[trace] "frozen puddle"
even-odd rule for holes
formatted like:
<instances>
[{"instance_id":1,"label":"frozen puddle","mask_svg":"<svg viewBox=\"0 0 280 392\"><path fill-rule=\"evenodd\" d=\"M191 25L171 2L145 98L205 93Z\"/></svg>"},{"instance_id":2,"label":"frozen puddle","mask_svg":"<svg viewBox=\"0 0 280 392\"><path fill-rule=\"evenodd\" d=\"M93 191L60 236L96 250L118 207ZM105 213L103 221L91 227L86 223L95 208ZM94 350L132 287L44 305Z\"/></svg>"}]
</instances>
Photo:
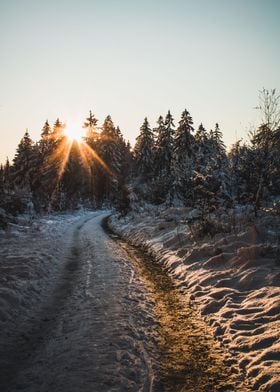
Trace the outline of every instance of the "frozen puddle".
<instances>
[{"instance_id":1,"label":"frozen puddle","mask_svg":"<svg viewBox=\"0 0 280 392\"><path fill-rule=\"evenodd\" d=\"M1 370L0 391L56 392L157 391L234 391L237 380L231 378L230 373L234 374L234 363L227 369L223 364L224 357L204 325L184 302L183 297L159 267L121 241L106 234L100 224L108 212L100 212L81 216L68 216L52 221L41 221L36 228L24 231L21 235L13 234L1 239L1 315L0 362Z\"/></svg>"}]
</instances>

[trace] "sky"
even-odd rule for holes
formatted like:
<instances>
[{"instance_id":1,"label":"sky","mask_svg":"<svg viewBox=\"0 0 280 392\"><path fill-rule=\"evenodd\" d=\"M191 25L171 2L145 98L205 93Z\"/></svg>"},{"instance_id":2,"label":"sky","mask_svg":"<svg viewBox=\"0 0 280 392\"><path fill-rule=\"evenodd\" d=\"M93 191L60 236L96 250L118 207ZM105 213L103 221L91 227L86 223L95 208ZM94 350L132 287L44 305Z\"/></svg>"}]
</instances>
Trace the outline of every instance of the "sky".
<instances>
[{"instance_id":1,"label":"sky","mask_svg":"<svg viewBox=\"0 0 280 392\"><path fill-rule=\"evenodd\" d=\"M146 115L151 126L155 128L157 118L171 110L177 124L184 109L188 110L193 118L196 129L201 122L209 130L218 122L224 134L224 141L229 146L240 138L245 138L249 130L258 124L259 114L256 109L259 91L263 88L280 90L280 26L279 22L280 1L272 0L117 0L0 0L0 162L4 162L7 156L12 159L19 142L27 127L33 140L38 140L44 123L47 118L52 125L58 117L70 127L81 127L90 109L97 116L100 126L107 114L111 115L115 124L120 126L125 138L133 144Z\"/></svg>"}]
</instances>

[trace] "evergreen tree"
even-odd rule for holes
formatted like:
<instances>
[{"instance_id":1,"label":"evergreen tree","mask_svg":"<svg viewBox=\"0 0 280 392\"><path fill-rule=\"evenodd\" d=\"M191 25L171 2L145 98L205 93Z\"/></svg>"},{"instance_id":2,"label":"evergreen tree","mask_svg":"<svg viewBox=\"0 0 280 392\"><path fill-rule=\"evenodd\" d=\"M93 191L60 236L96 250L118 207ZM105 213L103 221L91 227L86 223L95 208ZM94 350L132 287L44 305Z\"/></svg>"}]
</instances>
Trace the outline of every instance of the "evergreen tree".
<instances>
[{"instance_id":1,"label":"evergreen tree","mask_svg":"<svg viewBox=\"0 0 280 392\"><path fill-rule=\"evenodd\" d=\"M11 167L10 162L8 158L8 156L5 163L3 170L4 168L3 175L4 188L7 190L11 189L12 185L11 178Z\"/></svg>"},{"instance_id":2,"label":"evergreen tree","mask_svg":"<svg viewBox=\"0 0 280 392\"><path fill-rule=\"evenodd\" d=\"M158 128L156 129L157 135L156 147L157 173L159 177L169 177L171 172L171 163L173 152L173 138L175 133L174 128L173 118L169 110L164 122L163 119L160 115L158 121Z\"/></svg>"},{"instance_id":3,"label":"evergreen tree","mask_svg":"<svg viewBox=\"0 0 280 392\"><path fill-rule=\"evenodd\" d=\"M170 189L172 182L171 173L171 169L173 153L173 149L174 127L173 118L169 110L165 119L165 122L161 116L160 116L158 120L158 126L155 131L157 135L157 138L155 146L155 176L156 178L154 186L155 201L158 202L169 201L171 197L170 193Z\"/></svg>"},{"instance_id":4,"label":"evergreen tree","mask_svg":"<svg viewBox=\"0 0 280 392\"><path fill-rule=\"evenodd\" d=\"M61 139L65 136L64 132L65 126L59 119L58 117L54 124L52 133L51 134L51 138L54 142L58 142L59 143Z\"/></svg>"},{"instance_id":5,"label":"evergreen tree","mask_svg":"<svg viewBox=\"0 0 280 392\"><path fill-rule=\"evenodd\" d=\"M48 140L51 136L52 130L49 124L48 120L46 120L42 129L41 134L41 138L45 140Z\"/></svg>"},{"instance_id":6,"label":"evergreen tree","mask_svg":"<svg viewBox=\"0 0 280 392\"><path fill-rule=\"evenodd\" d=\"M196 140L195 147L196 145L195 152L195 162L194 164L195 170L204 175L208 174L206 168L210 160L212 159L213 151L211 144L210 137L207 131L204 127L202 123L201 123L195 135L195 142Z\"/></svg>"},{"instance_id":7,"label":"evergreen tree","mask_svg":"<svg viewBox=\"0 0 280 392\"><path fill-rule=\"evenodd\" d=\"M121 170L120 172L122 176L122 177L127 180L124 182L129 182L132 173L133 161L133 157L130 143L125 141L119 127L116 128L116 129L119 136L119 144L121 160Z\"/></svg>"},{"instance_id":8,"label":"evergreen tree","mask_svg":"<svg viewBox=\"0 0 280 392\"><path fill-rule=\"evenodd\" d=\"M50 146L52 143L52 130L50 125L49 124L48 120L46 120L41 132L41 139L39 143L39 149L40 153L43 157L49 152Z\"/></svg>"},{"instance_id":9,"label":"evergreen tree","mask_svg":"<svg viewBox=\"0 0 280 392\"><path fill-rule=\"evenodd\" d=\"M221 131L220 131L218 123L216 123L214 131L210 130L210 143L212 151L212 165L214 165L214 168L218 170L222 169L223 163L225 162L226 156L226 152L225 145L222 139L223 136Z\"/></svg>"},{"instance_id":10,"label":"evergreen tree","mask_svg":"<svg viewBox=\"0 0 280 392\"><path fill-rule=\"evenodd\" d=\"M172 162L173 189L173 198L178 201L185 201L187 197L186 189L189 183L192 173L193 167L193 163L195 147L195 139L192 133L194 131L192 118L187 110L184 110L181 116L181 120L179 121L179 125L176 131L174 139L174 150Z\"/></svg>"},{"instance_id":11,"label":"evergreen tree","mask_svg":"<svg viewBox=\"0 0 280 392\"><path fill-rule=\"evenodd\" d=\"M101 158L105 165L99 165L102 175L99 181L99 189L102 193L102 198L108 201L112 201L117 192L119 180L121 176L121 172L123 160L122 153L123 138L121 134L119 129L115 128L115 127L110 115L108 115L105 119L101 130L100 139L98 147L98 152Z\"/></svg>"},{"instance_id":12,"label":"evergreen tree","mask_svg":"<svg viewBox=\"0 0 280 392\"><path fill-rule=\"evenodd\" d=\"M196 143L193 175L191 179L190 188L192 191L192 197L195 204L197 205L201 204L203 206L204 210L216 208L220 205L226 204L229 205L231 199L230 195L228 162L226 154L225 146L222 139L222 134L217 123L214 131L207 132L201 123L195 137Z\"/></svg>"},{"instance_id":13,"label":"evergreen tree","mask_svg":"<svg viewBox=\"0 0 280 392\"><path fill-rule=\"evenodd\" d=\"M98 127L97 126L98 121L94 115L93 116L92 111L90 111L89 115L84 123L83 128L87 129L86 130L85 142L93 148L97 147L95 146L96 143L99 139Z\"/></svg>"},{"instance_id":14,"label":"evergreen tree","mask_svg":"<svg viewBox=\"0 0 280 392\"><path fill-rule=\"evenodd\" d=\"M243 203L247 203L253 200L253 189L255 188L254 169L253 171L254 163L253 164L254 158L252 150L250 147L244 144L241 144L241 139L232 146L228 154L229 168L231 188L231 192L234 199L238 204Z\"/></svg>"},{"instance_id":15,"label":"evergreen tree","mask_svg":"<svg viewBox=\"0 0 280 392\"><path fill-rule=\"evenodd\" d=\"M60 209L72 209L76 208L79 204L86 196L86 170L83 164L78 143L75 140L71 145L71 147L65 168L60 180L59 187L59 199L58 201Z\"/></svg>"},{"instance_id":16,"label":"evergreen tree","mask_svg":"<svg viewBox=\"0 0 280 392\"><path fill-rule=\"evenodd\" d=\"M209 142L211 154L211 159L206 167L207 171L211 177L211 189L216 197L213 200L213 204L219 205L224 203L222 202L231 203L229 169L228 162L225 145L222 139L223 136L221 131L220 131L218 123L216 123L214 132L211 129L210 133Z\"/></svg>"},{"instance_id":17,"label":"evergreen tree","mask_svg":"<svg viewBox=\"0 0 280 392\"><path fill-rule=\"evenodd\" d=\"M202 144L207 142L208 138L208 134L206 129L204 127L202 123L201 123L195 135L195 139L197 142Z\"/></svg>"},{"instance_id":18,"label":"evergreen tree","mask_svg":"<svg viewBox=\"0 0 280 392\"><path fill-rule=\"evenodd\" d=\"M13 182L16 187L30 191L32 190L32 182L34 175L34 157L33 142L29 134L27 129L17 148L16 153L13 162Z\"/></svg>"},{"instance_id":19,"label":"evergreen tree","mask_svg":"<svg viewBox=\"0 0 280 392\"><path fill-rule=\"evenodd\" d=\"M145 118L143 123L140 129L140 134L136 139L136 143L134 148L135 168L135 172L136 176L140 176L145 181L151 178L153 173L154 157L154 149L155 145L154 136L152 131L149 125L147 118Z\"/></svg>"},{"instance_id":20,"label":"evergreen tree","mask_svg":"<svg viewBox=\"0 0 280 392\"><path fill-rule=\"evenodd\" d=\"M101 193L102 193L99 187L99 183L101 178L103 174L102 168L101 168L97 158L94 157L94 153L95 154L99 155L100 133L97 125L98 121L90 110L89 115L84 123L83 127L86 131L86 135L84 138L86 145L94 152L91 156L88 151L85 151L86 157L87 155L88 172L86 184L88 197L92 206L96 207L99 203L102 198Z\"/></svg>"},{"instance_id":21,"label":"evergreen tree","mask_svg":"<svg viewBox=\"0 0 280 392\"><path fill-rule=\"evenodd\" d=\"M47 119L44 124L41 133L41 138L33 147L35 170L34 168L33 191L33 200L35 208L38 211L52 210L52 202L54 198L54 194L57 187L57 182L59 170L63 157L64 150L62 147L62 141L65 137L63 131L64 125L57 119L52 130Z\"/></svg>"}]
</instances>

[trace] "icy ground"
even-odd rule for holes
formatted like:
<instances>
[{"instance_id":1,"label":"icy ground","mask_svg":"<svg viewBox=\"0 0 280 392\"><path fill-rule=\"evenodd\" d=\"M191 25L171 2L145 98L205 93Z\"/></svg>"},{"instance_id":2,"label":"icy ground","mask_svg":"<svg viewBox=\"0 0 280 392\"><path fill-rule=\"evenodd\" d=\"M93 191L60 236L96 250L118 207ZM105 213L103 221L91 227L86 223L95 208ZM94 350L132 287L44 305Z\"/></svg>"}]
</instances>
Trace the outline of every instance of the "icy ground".
<instances>
[{"instance_id":1,"label":"icy ground","mask_svg":"<svg viewBox=\"0 0 280 392\"><path fill-rule=\"evenodd\" d=\"M236 360L250 382L253 391L280 392L280 271L279 248L276 243L279 239L279 222L275 225L275 219L268 216L261 217L255 225L245 219L242 211L234 217L236 233L221 233L209 238L195 240L187 218L192 218L192 211L185 209L163 209L145 205L141 211L132 212L124 218L112 217L110 224L113 230L133 244L144 248L161 264L165 267L185 293L189 300L200 312L204 316L206 321L213 329L215 336L230 353L233 359L229 361L229 365ZM228 219L220 215L219 220Z\"/></svg>"}]
</instances>

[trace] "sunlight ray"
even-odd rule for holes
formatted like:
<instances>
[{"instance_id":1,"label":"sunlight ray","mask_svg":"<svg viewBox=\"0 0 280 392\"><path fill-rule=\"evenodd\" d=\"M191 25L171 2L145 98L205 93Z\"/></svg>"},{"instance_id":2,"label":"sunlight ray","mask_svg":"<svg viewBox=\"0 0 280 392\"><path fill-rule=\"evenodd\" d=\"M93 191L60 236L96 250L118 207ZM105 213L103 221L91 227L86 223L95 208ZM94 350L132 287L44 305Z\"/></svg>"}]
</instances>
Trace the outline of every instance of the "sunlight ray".
<instances>
[{"instance_id":1,"label":"sunlight ray","mask_svg":"<svg viewBox=\"0 0 280 392\"><path fill-rule=\"evenodd\" d=\"M58 147L54 152L50 159L53 162L62 156L62 160L59 159L59 166L57 176L55 183L55 185L50 198L49 211L52 209L53 202L54 202L57 191L59 187L60 182L65 170L69 157L73 143L74 142L69 140L71 139L63 138L63 139Z\"/></svg>"},{"instance_id":2,"label":"sunlight ray","mask_svg":"<svg viewBox=\"0 0 280 392\"><path fill-rule=\"evenodd\" d=\"M78 143L78 150L82 160L82 163L84 167L90 176L92 175L91 167L90 162L84 148L83 149L84 143Z\"/></svg>"},{"instance_id":3,"label":"sunlight ray","mask_svg":"<svg viewBox=\"0 0 280 392\"><path fill-rule=\"evenodd\" d=\"M61 164L59 168L58 177L58 182L59 182L65 170L69 157L73 143L74 142L69 139L65 141L65 143L63 151Z\"/></svg>"},{"instance_id":4,"label":"sunlight ray","mask_svg":"<svg viewBox=\"0 0 280 392\"><path fill-rule=\"evenodd\" d=\"M113 173L107 165L99 155L85 143L82 143L81 145L81 149L84 149L85 152L91 156L91 158L92 158L99 163L106 172L113 177L115 177L114 173Z\"/></svg>"}]
</instances>

